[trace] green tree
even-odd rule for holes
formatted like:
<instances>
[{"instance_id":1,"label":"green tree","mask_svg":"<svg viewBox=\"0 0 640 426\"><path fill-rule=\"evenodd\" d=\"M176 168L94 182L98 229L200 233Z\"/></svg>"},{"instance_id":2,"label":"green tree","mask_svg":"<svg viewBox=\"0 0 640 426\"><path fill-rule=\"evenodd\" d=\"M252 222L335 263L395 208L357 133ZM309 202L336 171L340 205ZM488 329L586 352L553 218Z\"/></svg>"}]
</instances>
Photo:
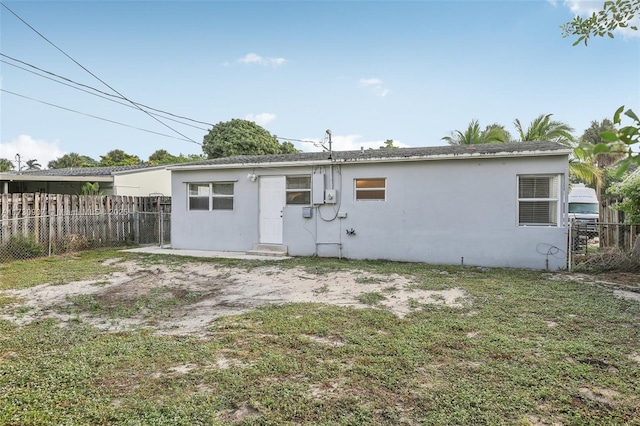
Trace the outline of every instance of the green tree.
<instances>
[{"instance_id":1,"label":"green tree","mask_svg":"<svg viewBox=\"0 0 640 426\"><path fill-rule=\"evenodd\" d=\"M596 154L605 153L611 153L620 155L626 154L627 158L623 160L618 170L618 174L623 174L632 163L640 164L640 154L633 153L633 146L640 144L640 118L630 109L624 112L624 106L621 106L614 114L613 123L617 125L622 125L622 114L628 117L632 120L632 124L613 130L608 130L601 133L601 137L604 142L595 146L594 151Z\"/></svg>"},{"instance_id":2,"label":"green tree","mask_svg":"<svg viewBox=\"0 0 640 426\"><path fill-rule=\"evenodd\" d=\"M585 18L577 16L570 22L566 23L561 26L563 37L577 36L574 46L583 42L586 46L590 37L594 36L601 37L605 35L614 39L613 31L622 28L629 28L637 32L638 27L630 24L633 18L640 13L640 0L616 0L614 1L605 1L601 10L592 13L589 17Z\"/></svg>"},{"instance_id":3,"label":"green tree","mask_svg":"<svg viewBox=\"0 0 640 426\"><path fill-rule=\"evenodd\" d=\"M395 149L399 147L397 146L395 146L394 143L393 139L387 139L384 143L384 145L379 147L379 149Z\"/></svg>"},{"instance_id":4,"label":"green tree","mask_svg":"<svg viewBox=\"0 0 640 426\"><path fill-rule=\"evenodd\" d=\"M87 182L82 186L81 191L81 195L103 195L104 191L99 188L99 183L97 182L93 183L89 182Z\"/></svg>"},{"instance_id":5,"label":"green tree","mask_svg":"<svg viewBox=\"0 0 640 426\"><path fill-rule=\"evenodd\" d=\"M613 207L625 213L625 222L632 224L640 224L640 173L634 173L621 182L612 185L608 191L610 194L622 196L624 200Z\"/></svg>"},{"instance_id":6,"label":"green tree","mask_svg":"<svg viewBox=\"0 0 640 426\"><path fill-rule=\"evenodd\" d=\"M25 166L26 170L40 170L41 168L41 164L38 163L37 160L33 159L26 161Z\"/></svg>"},{"instance_id":7,"label":"green tree","mask_svg":"<svg viewBox=\"0 0 640 426\"><path fill-rule=\"evenodd\" d=\"M452 131L449 136L444 137L441 139L446 141L451 145L467 145L487 143L504 143L510 141L510 135L504 128L496 123L488 126L482 131L478 120L472 120L464 131L456 130Z\"/></svg>"},{"instance_id":8,"label":"green tree","mask_svg":"<svg viewBox=\"0 0 640 426\"><path fill-rule=\"evenodd\" d=\"M0 158L0 172L7 172L14 169L15 167L12 161L9 160L4 158Z\"/></svg>"},{"instance_id":9,"label":"green tree","mask_svg":"<svg viewBox=\"0 0 640 426\"><path fill-rule=\"evenodd\" d=\"M160 149L151 154L148 159L148 163L156 165L178 163L178 157L174 156L164 149Z\"/></svg>"},{"instance_id":10,"label":"green tree","mask_svg":"<svg viewBox=\"0 0 640 426\"><path fill-rule=\"evenodd\" d=\"M292 153L299 152L292 143L288 142L279 143L277 138L271 134L265 129L251 121L239 119L232 119L231 121L218 123L204 136L203 143L203 152L210 158L226 157L240 155L259 155Z\"/></svg>"},{"instance_id":11,"label":"green tree","mask_svg":"<svg viewBox=\"0 0 640 426\"><path fill-rule=\"evenodd\" d=\"M596 145L603 142L601 137L601 133L608 130L615 130L615 126L613 122L607 118L600 121L596 120L591 120L590 127L586 129L580 138L579 138L581 142L590 143L588 144Z\"/></svg>"},{"instance_id":12,"label":"green tree","mask_svg":"<svg viewBox=\"0 0 640 426\"><path fill-rule=\"evenodd\" d=\"M575 130L564 122L552 120L551 118L552 114L541 114L532 121L528 128L524 129L519 119L515 119L514 124L519 135L521 141L551 141L560 143L565 145L570 146L574 143L575 139L571 133Z\"/></svg>"},{"instance_id":13,"label":"green tree","mask_svg":"<svg viewBox=\"0 0 640 426\"><path fill-rule=\"evenodd\" d=\"M124 166L139 165L143 163L138 156L125 153L124 151L119 149L115 149L102 156L98 166Z\"/></svg>"},{"instance_id":14,"label":"green tree","mask_svg":"<svg viewBox=\"0 0 640 426\"><path fill-rule=\"evenodd\" d=\"M605 1L601 10L593 13L589 18L584 19L578 15L572 21L561 26L564 37L575 35L579 38L574 42L574 46L583 41L586 47L589 37L594 36L601 37L605 35L614 38L613 31L620 28L629 28L637 32L637 26L629 24L640 12L640 0L617 0L613 1ZM620 177L632 163L640 165L640 154L634 154L632 147L640 142L640 118L630 109L624 111L623 105L614 113L613 124L622 125L622 114L630 118L632 123L617 130L607 130L600 134L605 143L599 143L594 149L595 153L617 153L626 152L627 158L621 162L617 172Z\"/></svg>"},{"instance_id":15,"label":"green tree","mask_svg":"<svg viewBox=\"0 0 640 426\"><path fill-rule=\"evenodd\" d=\"M97 162L93 158L73 152L72 153L66 154L54 160L49 161L47 165L49 169L75 168L88 167L93 167L97 166Z\"/></svg>"},{"instance_id":16,"label":"green tree","mask_svg":"<svg viewBox=\"0 0 640 426\"><path fill-rule=\"evenodd\" d=\"M606 131L611 131L616 132L617 130L613 122L606 118L599 122L596 120L591 121L590 127L584 131L579 140L581 144L587 144L587 147L592 149L597 145L605 143L601 136L602 133ZM601 169L611 166L618 162L625 156L626 152L601 152L592 155L594 156L593 161L596 166Z\"/></svg>"},{"instance_id":17,"label":"green tree","mask_svg":"<svg viewBox=\"0 0 640 426\"><path fill-rule=\"evenodd\" d=\"M206 156L199 154L190 154L188 155L180 154L177 156L170 154L167 150L161 149L156 151L149 156L148 163L153 165L170 164L174 164L190 162L199 161L206 159Z\"/></svg>"}]
</instances>

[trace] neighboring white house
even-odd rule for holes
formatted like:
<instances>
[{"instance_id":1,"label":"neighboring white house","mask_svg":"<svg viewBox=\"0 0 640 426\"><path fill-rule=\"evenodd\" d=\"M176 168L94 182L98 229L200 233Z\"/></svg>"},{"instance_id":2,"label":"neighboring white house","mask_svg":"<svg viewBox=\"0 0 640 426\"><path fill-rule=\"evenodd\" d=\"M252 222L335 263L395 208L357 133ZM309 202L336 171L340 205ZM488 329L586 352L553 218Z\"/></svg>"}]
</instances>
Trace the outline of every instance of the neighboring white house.
<instances>
[{"instance_id":1,"label":"neighboring white house","mask_svg":"<svg viewBox=\"0 0 640 426\"><path fill-rule=\"evenodd\" d=\"M112 172L113 180L113 191L114 195L131 196L145 196L154 195L171 196L171 172L167 169L167 165L156 166Z\"/></svg>"},{"instance_id":2,"label":"neighboring white house","mask_svg":"<svg viewBox=\"0 0 640 426\"><path fill-rule=\"evenodd\" d=\"M274 244L284 246L290 255L315 255L319 256L504 267L518 267L555 270L566 266L568 164L569 148L552 142L521 142L516 143L309 153L221 158L170 167L172 178L172 248L249 252L257 244Z\"/></svg>"},{"instance_id":3,"label":"neighboring white house","mask_svg":"<svg viewBox=\"0 0 640 426\"><path fill-rule=\"evenodd\" d=\"M77 195L81 194L82 186L88 182L93 183L98 183L101 191L106 195L139 196L160 195L171 196L171 177L166 165L157 166L143 165L137 166L115 166L53 169L25 171L19 172L15 171L0 173L0 192L5 193L33 193L68 194Z\"/></svg>"}]
</instances>

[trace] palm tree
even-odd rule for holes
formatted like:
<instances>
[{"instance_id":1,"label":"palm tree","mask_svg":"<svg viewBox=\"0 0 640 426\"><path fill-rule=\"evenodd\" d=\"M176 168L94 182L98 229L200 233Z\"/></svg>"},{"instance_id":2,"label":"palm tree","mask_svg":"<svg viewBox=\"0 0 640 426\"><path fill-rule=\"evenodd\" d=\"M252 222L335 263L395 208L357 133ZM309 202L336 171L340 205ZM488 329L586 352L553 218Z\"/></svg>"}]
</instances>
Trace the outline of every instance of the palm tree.
<instances>
[{"instance_id":1,"label":"palm tree","mask_svg":"<svg viewBox=\"0 0 640 426\"><path fill-rule=\"evenodd\" d=\"M40 170L41 168L41 164L38 163L36 159L34 159L26 161L26 170Z\"/></svg>"},{"instance_id":2,"label":"palm tree","mask_svg":"<svg viewBox=\"0 0 640 426\"><path fill-rule=\"evenodd\" d=\"M572 156L569 161L569 173L578 180L582 181L591 186L600 187L602 183L603 171L594 161L598 155L593 153L593 147L588 144L582 143L574 148Z\"/></svg>"},{"instance_id":3,"label":"palm tree","mask_svg":"<svg viewBox=\"0 0 640 426\"><path fill-rule=\"evenodd\" d=\"M509 134L502 125L494 124L486 127L484 131L482 130L478 121L474 119L469 124L467 128L464 132L457 130L450 132L450 135L442 138L451 145L467 145L487 143L501 143L508 142L510 138Z\"/></svg>"},{"instance_id":4,"label":"palm tree","mask_svg":"<svg viewBox=\"0 0 640 426\"><path fill-rule=\"evenodd\" d=\"M485 128L483 134L483 138L489 143L507 143L512 141L511 135L504 127L504 126L497 123L493 123Z\"/></svg>"},{"instance_id":5,"label":"palm tree","mask_svg":"<svg viewBox=\"0 0 640 426\"><path fill-rule=\"evenodd\" d=\"M552 114L541 114L530 123L529 127L525 131L519 119L515 119L514 124L520 136L520 141L551 141L560 143L571 147L575 140L572 134L574 129L566 123L559 121L551 120Z\"/></svg>"}]
</instances>

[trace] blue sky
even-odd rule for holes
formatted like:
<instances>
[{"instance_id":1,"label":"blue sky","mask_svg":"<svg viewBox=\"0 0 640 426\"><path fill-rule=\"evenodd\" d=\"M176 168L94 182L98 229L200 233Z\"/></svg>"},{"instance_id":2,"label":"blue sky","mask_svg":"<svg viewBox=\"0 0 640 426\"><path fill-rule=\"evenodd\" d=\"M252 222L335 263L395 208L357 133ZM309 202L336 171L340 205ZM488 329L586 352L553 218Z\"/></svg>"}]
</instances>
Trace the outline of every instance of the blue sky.
<instances>
[{"instance_id":1,"label":"blue sky","mask_svg":"<svg viewBox=\"0 0 640 426\"><path fill-rule=\"evenodd\" d=\"M579 137L592 121L610 117L620 105L640 109L640 36L617 33L615 39L593 39L588 46L572 46L573 40L562 38L559 26L602 2L572 1L472 1L163 1L46 1L8 1L3 3L88 70L129 99L171 113L212 124L238 118L251 119L281 138L322 141L326 129L332 129L334 150L377 147L390 138L401 146L430 146L446 144L441 138L456 129L464 130L473 118L483 126L500 122L515 136L514 118L527 124L543 112L574 127ZM112 149L121 149L144 160L158 148L176 154L201 154L201 141L210 126L191 122L196 128L159 118L192 141L179 140L106 122L16 96L10 92L121 123L180 138L184 138L142 112L65 86L13 66L17 65L42 74L30 65L109 93L114 93L59 51L5 9L0 9L0 60L1 87L0 157L14 160L19 153L22 161L36 159L41 165L68 152L77 152L97 159ZM294 142L302 151L317 150L313 143Z\"/></svg>"}]
</instances>

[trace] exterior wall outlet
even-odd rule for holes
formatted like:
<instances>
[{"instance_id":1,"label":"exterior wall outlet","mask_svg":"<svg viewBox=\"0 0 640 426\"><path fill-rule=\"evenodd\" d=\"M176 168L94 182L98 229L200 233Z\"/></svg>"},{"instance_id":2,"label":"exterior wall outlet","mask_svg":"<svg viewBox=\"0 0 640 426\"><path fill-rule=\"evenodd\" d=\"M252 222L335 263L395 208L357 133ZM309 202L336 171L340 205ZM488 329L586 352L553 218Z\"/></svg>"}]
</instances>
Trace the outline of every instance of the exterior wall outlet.
<instances>
[{"instance_id":1,"label":"exterior wall outlet","mask_svg":"<svg viewBox=\"0 0 640 426\"><path fill-rule=\"evenodd\" d=\"M345 211L339 211L338 214L338 218L347 218L347 212Z\"/></svg>"}]
</instances>

